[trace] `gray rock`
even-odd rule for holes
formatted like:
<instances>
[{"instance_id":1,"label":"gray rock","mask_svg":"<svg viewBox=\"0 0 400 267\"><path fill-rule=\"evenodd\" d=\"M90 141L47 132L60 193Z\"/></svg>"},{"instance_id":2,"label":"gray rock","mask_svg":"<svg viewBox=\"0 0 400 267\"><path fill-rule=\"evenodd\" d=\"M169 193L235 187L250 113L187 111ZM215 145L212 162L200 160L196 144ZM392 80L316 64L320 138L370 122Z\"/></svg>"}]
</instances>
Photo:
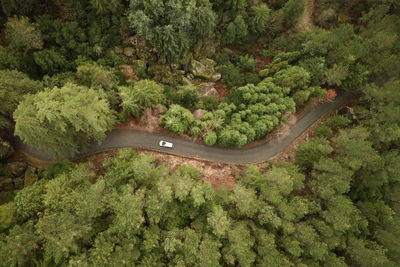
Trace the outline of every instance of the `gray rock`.
<instances>
[{"instance_id":1,"label":"gray rock","mask_svg":"<svg viewBox=\"0 0 400 267\"><path fill-rule=\"evenodd\" d=\"M203 84L202 84L199 91L199 96L202 97L206 97L210 96L214 97L219 98L219 94L217 90L214 87L215 83L211 82Z\"/></svg>"},{"instance_id":2,"label":"gray rock","mask_svg":"<svg viewBox=\"0 0 400 267\"><path fill-rule=\"evenodd\" d=\"M182 81L183 85L193 85L193 83L192 79L191 79L187 77L182 77Z\"/></svg>"},{"instance_id":3,"label":"gray rock","mask_svg":"<svg viewBox=\"0 0 400 267\"><path fill-rule=\"evenodd\" d=\"M0 137L0 160L3 160L11 156L14 152L14 150L10 142L9 142L5 140Z\"/></svg>"},{"instance_id":4,"label":"gray rock","mask_svg":"<svg viewBox=\"0 0 400 267\"><path fill-rule=\"evenodd\" d=\"M216 72L216 74L215 72L212 76L212 79L211 80L215 82L220 80L222 76L221 73Z\"/></svg>"},{"instance_id":5,"label":"gray rock","mask_svg":"<svg viewBox=\"0 0 400 267\"><path fill-rule=\"evenodd\" d=\"M213 60L209 59L202 59L201 61L193 60L191 64L191 71L194 75L198 77L203 78L210 80L212 80L215 73L215 69L214 68L216 64Z\"/></svg>"},{"instance_id":6,"label":"gray rock","mask_svg":"<svg viewBox=\"0 0 400 267\"><path fill-rule=\"evenodd\" d=\"M134 51L134 48L130 47L125 47L124 50L124 55L128 57L132 57L134 53L135 49Z\"/></svg>"},{"instance_id":7,"label":"gray rock","mask_svg":"<svg viewBox=\"0 0 400 267\"><path fill-rule=\"evenodd\" d=\"M7 165L11 172L15 177L20 177L24 175L25 171L26 170L28 166L26 162L20 161L15 161L17 162L12 162L7 164Z\"/></svg>"},{"instance_id":8,"label":"gray rock","mask_svg":"<svg viewBox=\"0 0 400 267\"><path fill-rule=\"evenodd\" d=\"M200 120L204 115L206 112L206 111L202 109L198 109L194 111L193 114L193 115L196 120Z\"/></svg>"},{"instance_id":9,"label":"gray rock","mask_svg":"<svg viewBox=\"0 0 400 267\"><path fill-rule=\"evenodd\" d=\"M13 179L5 177L0 177L0 191L12 191L14 188Z\"/></svg>"}]
</instances>

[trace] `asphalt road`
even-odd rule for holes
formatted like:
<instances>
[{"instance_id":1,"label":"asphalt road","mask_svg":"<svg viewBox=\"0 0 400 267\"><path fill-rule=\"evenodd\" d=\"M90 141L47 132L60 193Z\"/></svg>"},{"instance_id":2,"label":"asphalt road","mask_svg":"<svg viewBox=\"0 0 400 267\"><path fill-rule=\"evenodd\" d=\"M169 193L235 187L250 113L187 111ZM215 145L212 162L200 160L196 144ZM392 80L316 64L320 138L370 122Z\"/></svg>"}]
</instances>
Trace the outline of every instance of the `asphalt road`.
<instances>
[{"instance_id":1,"label":"asphalt road","mask_svg":"<svg viewBox=\"0 0 400 267\"><path fill-rule=\"evenodd\" d=\"M331 110L345 103L352 98L355 94L343 93L337 96L334 102L330 103L321 103L314 108L304 113L299 117L294 125L290 127L288 135L282 138L275 138L266 143L250 148L229 148L216 146L210 147L201 144L195 143L176 137L172 137L132 130L122 130L116 129L109 132L103 144L90 146L87 151L75 157L111 149L127 147L148 149L158 151L166 152L177 155L193 157L218 162L238 164L254 163L263 162L285 150L291 143L311 126L315 122L325 114ZM44 152L38 151L18 141L20 148L35 158L46 161L54 161L50 155ZM159 146L159 140L163 140L174 143L174 148L164 148ZM63 158L72 158L66 156Z\"/></svg>"}]
</instances>

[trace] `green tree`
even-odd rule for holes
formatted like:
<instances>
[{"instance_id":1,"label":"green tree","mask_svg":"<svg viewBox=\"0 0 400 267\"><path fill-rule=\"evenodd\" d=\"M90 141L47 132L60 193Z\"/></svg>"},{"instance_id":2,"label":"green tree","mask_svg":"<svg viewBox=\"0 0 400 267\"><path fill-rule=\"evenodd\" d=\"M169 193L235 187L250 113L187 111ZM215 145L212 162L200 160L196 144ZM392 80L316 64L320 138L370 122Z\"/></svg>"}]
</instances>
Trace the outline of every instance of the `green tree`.
<instances>
[{"instance_id":1,"label":"green tree","mask_svg":"<svg viewBox=\"0 0 400 267\"><path fill-rule=\"evenodd\" d=\"M330 146L328 141L324 139L315 139L300 144L296 153L296 164L303 170L309 169L313 167L314 163L318 162L319 159L327 156L333 152L333 148Z\"/></svg>"},{"instance_id":2,"label":"green tree","mask_svg":"<svg viewBox=\"0 0 400 267\"><path fill-rule=\"evenodd\" d=\"M14 71L4 70L0 70L0 102L4 104L2 104L0 110L0 128L5 128L9 126L12 120L12 115L18 105L20 101L22 101L25 94L31 93L35 93L42 89L41 83L36 81L31 80L26 74L13 70Z\"/></svg>"},{"instance_id":3,"label":"green tree","mask_svg":"<svg viewBox=\"0 0 400 267\"><path fill-rule=\"evenodd\" d=\"M271 10L265 3L261 3L259 4L251 7L250 9L250 13L249 22L250 28L254 33L258 33L260 34L265 33L268 29L268 28L270 21L270 16Z\"/></svg>"},{"instance_id":4,"label":"green tree","mask_svg":"<svg viewBox=\"0 0 400 267\"><path fill-rule=\"evenodd\" d=\"M131 0L128 18L131 28L135 30L137 34L153 43L159 53L168 59L173 61L178 59L187 53L192 46L211 34L214 30L216 18L211 8L211 3L207 0L203 1L197 0L190 3L182 0L176 1L170 0L166 1L146 2L135 0Z\"/></svg>"},{"instance_id":5,"label":"green tree","mask_svg":"<svg viewBox=\"0 0 400 267\"><path fill-rule=\"evenodd\" d=\"M179 101L187 108L191 110L194 110L195 106L199 101L200 100L197 87L192 85L188 85L178 89L177 93Z\"/></svg>"},{"instance_id":6,"label":"green tree","mask_svg":"<svg viewBox=\"0 0 400 267\"><path fill-rule=\"evenodd\" d=\"M20 104L14 114L14 118L16 122L15 129L15 135L19 136L24 142L41 150L48 151L54 156L59 157L79 152L80 148L87 146L90 142L94 141L101 142L106 137L105 132L111 128L115 120L114 114L111 110L107 101L100 98L97 92L92 89L69 83L61 88L56 87L51 90L47 89L34 95L29 95Z\"/></svg>"},{"instance_id":7,"label":"green tree","mask_svg":"<svg viewBox=\"0 0 400 267\"><path fill-rule=\"evenodd\" d=\"M144 110L148 108L154 107L158 104L162 104L165 103L164 87L160 84L151 80L140 80L132 86L126 87L124 86L119 88L121 100L122 100L121 105L123 109L126 114L130 114L138 118Z\"/></svg>"},{"instance_id":8,"label":"green tree","mask_svg":"<svg viewBox=\"0 0 400 267\"><path fill-rule=\"evenodd\" d=\"M169 130L177 134L183 134L189 127L194 121L194 117L190 111L178 105L173 104L175 105L171 105L167 112L162 116L161 117L161 121L164 127Z\"/></svg>"},{"instance_id":9,"label":"green tree","mask_svg":"<svg viewBox=\"0 0 400 267\"><path fill-rule=\"evenodd\" d=\"M208 132L207 132L204 138L204 141L206 145L210 146L214 145L217 141L217 136L215 132L214 131L210 131Z\"/></svg>"},{"instance_id":10,"label":"green tree","mask_svg":"<svg viewBox=\"0 0 400 267\"><path fill-rule=\"evenodd\" d=\"M5 26L6 34L6 40L9 48L23 51L24 52L28 52L28 51L41 49L43 46L43 42L42 37L40 31L36 30L36 25L29 22L29 19L26 17L22 17L18 18L14 16L13 18L9 18Z\"/></svg>"},{"instance_id":11,"label":"green tree","mask_svg":"<svg viewBox=\"0 0 400 267\"><path fill-rule=\"evenodd\" d=\"M285 20L285 24L289 27L290 27L296 24L299 18L303 13L305 9L306 4L304 0L288 0L282 9L283 11L283 15Z\"/></svg>"},{"instance_id":12,"label":"green tree","mask_svg":"<svg viewBox=\"0 0 400 267\"><path fill-rule=\"evenodd\" d=\"M222 37L222 43L227 44L234 44L239 43L239 44L246 40L248 36L248 27L241 15L238 15L234 20L227 25L226 30L226 31Z\"/></svg>"},{"instance_id":13,"label":"green tree","mask_svg":"<svg viewBox=\"0 0 400 267\"><path fill-rule=\"evenodd\" d=\"M43 208L42 203L42 196L44 192L44 184L41 180L33 185L24 188L17 193L14 199L14 205L17 215L21 217L23 220L27 220L27 219L36 217L38 212Z\"/></svg>"}]
</instances>

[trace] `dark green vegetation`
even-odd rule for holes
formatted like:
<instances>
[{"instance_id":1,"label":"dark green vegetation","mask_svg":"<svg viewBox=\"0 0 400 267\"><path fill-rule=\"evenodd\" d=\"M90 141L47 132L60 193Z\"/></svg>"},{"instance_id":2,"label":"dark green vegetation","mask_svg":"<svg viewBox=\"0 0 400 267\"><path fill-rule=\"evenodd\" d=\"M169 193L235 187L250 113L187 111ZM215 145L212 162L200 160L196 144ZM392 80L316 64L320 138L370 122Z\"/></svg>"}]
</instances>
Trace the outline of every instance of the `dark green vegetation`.
<instances>
[{"instance_id":1,"label":"dark green vegetation","mask_svg":"<svg viewBox=\"0 0 400 267\"><path fill-rule=\"evenodd\" d=\"M332 117L319 130L319 137L299 146L296 163L276 163L264 174L256 166L248 166L245 174L241 176L232 191L222 188L214 190L208 182L201 182L199 170L185 164L173 171L166 165L157 165L151 157L128 150L120 150L117 155L104 161L102 169L95 170L90 164L60 164L52 166L42 173L40 181L19 191L13 201L0 207L2 236L0 240L0 259L3 266L28 266L32 262L54 266L160 266L164 265L199 266L347 266L397 266L400 262L399 198L400 194L400 117L391 115L400 112L400 97L392 98L400 93L400 82L392 82L380 87L368 86L359 106L354 107L354 119L350 115ZM379 130L381 126L393 130L384 134ZM208 132L206 141L215 138Z\"/></svg>"},{"instance_id":2,"label":"dark green vegetation","mask_svg":"<svg viewBox=\"0 0 400 267\"><path fill-rule=\"evenodd\" d=\"M13 120L18 124L15 134L31 146L49 150L56 156L66 152L73 154L93 141L101 142L113 123L124 121L129 116L139 117L145 109L156 107L166 113L161 121L163 126L177 134L187 133L203 140L209 145L242 146L266 135L284 120L285 114L294 112L312 97L324 98L327 88L339 90L359 90L364 83L391 78L397 75L400 69L398 4L394 1L371 1L367 3L319 0L315 2L315 23L322 28L296 33L296 26L305 9L305 1L254 1L238 0L232 1L202 0L124 1L120 0L106 1L26 1L1 1L1 20L4 24L0 46L0 99L3 104L0 109L0 128L12 130ZM84 110L77 108L75 114L66 114L65 107L53 104L55 88L70 88L72 94L61 98L67 99L90 92L95 95L86 101L103 101L103 113L108 122L103 122L96 104L87 104ZM87 114L87 125L72 122L67 116L77 116L83 112ZM54 136L47 140L31 133L40 131L46 127L46 136ZM43 98L40 108L28 107L37 98ZM200 109L202 115L191 119L188 113ZM227 97L220 96L221 83L229 92ZM49 114L59 109L59 117ZM68 139L57 146L55 140ZM35 117L39 122L26 124ZM20 102L22 107L12 116ZM340 17L351 17L344 21ZM57 120L58 126L52 120Z\"/></svg>"},{"instance_id":3,"label":"dark green vegetation","mask_svg":"<svg viewBox=\"0 0 400 267\"><path fill-rule=\"evenodd\" d=\"M306 1L295 0L263 1L231 0L158 0L154 1L124 0L90 0L44 1L0 0L0 131L0 161L8 157L14 152L3 136L12 131L28 144L60 156L65 153L75 153L94 141L101 142L113 125L129 116L139 117L147 109L156 108L165 112L159 119L165 128L177 134L187 133L203 139L207 145L242 146L266 135L284 120L286 113L292 113L313 97L324 98L327 89L354 91L363 90L360 103L333 117L315 130L315 139L299 145L295 163L276 163L266 173L250 165L231 191L222 188L216 190L201 180L198 169L184 165L173 171L149 157L124 149L114 157L105 160L101 169L85 164L60 163L38 171L27 168L26 164L0 164L0 189L17 187L16 196L1 194L0 218L0 265L7 266L304 266L398 266L400 262L400 83L396 81L400 68L400 4L394 0L315 0L313 18L317 28L304 32L295 31L306 6ZM221 86L229 92L220 96Z\"/></svg>"}]
</instances>

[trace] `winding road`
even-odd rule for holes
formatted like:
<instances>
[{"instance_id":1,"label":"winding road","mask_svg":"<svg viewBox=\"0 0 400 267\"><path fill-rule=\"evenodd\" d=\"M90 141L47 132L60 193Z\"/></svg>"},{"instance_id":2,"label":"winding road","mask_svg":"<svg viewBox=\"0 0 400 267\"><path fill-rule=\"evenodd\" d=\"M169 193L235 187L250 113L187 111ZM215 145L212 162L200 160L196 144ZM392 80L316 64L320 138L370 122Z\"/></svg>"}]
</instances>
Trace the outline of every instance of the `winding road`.
<instances>
[{"instance_id":1,"label":"winding road","mask_svg":"<svg viewBox=\"0 0 400 267\"><path fill-rule=\"evenodd\" d=\"M249 148L230 148L215 146L211 147L201 144L192 142L176 137L166 136L133 130L125 130L115 129L109 132L103 143L99 145L96 144L90 147L83 153L74 157L79 157L90 154L117 148L131 147L132 148L140 148L164 152L171 154L190 157L224 163L238 164L257 163L265 161L273 157L282 152L314 123L325 114L352 99L355 93L340 93L333 102L318 104L315 108L305 112L297 119L296 123L289 128L289 132L285 137L272 139L264 144ZM24 144L19 139L17 142L20 149L34 158L44 161L55 161L48 153L36 150ZM164 148L159 146L160 139L174 143L174 148ZM66 156L63 158L72 158Z\"/></svg>"}]
</instances>

